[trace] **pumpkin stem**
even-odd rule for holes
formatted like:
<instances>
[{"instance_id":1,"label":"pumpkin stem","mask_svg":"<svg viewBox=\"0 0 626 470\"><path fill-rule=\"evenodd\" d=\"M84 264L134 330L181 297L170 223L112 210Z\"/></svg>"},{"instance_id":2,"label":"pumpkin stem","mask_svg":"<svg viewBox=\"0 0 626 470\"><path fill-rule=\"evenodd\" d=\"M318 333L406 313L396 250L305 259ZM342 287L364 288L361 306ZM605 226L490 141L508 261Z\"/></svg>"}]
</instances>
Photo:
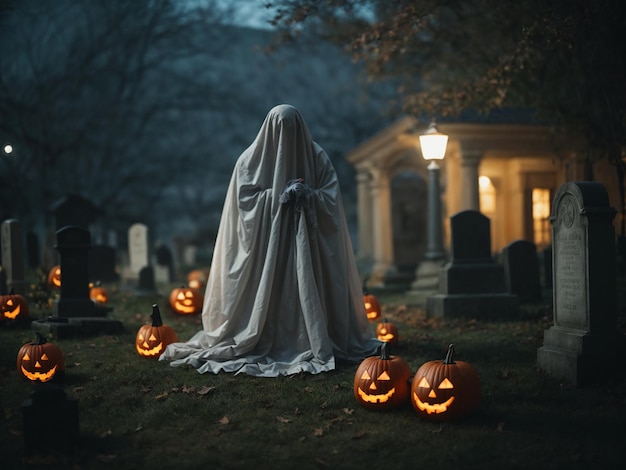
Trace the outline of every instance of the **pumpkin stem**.
<instances>
[{"instance_id":1,"label":"pumpkin stem","mask_svg":"<svg viewBox=\"0 0 626 470\"><path fill-rule=\"evenodd\" d=\"M455 351L454 345L452 344L450 344L447 352L446 357L443 362L443 364L455 364L455 363L452 357Z\"/></svg>"},{"instance_id":2,"label":"pumpkin stem","mask_svg":"<svg viewBox=\"0 0 626 470\"><path fill-rule=\"evenodd\" d=\"M389 360L391 359L389 349L389 343L385 342L384 341L381 345L381 350L380 359L383 360Z\"/></svg>"},{"instance_id":3,"label":"pumpkin stem","mask_svg":"<svg viewBox=\"0 0 626 470\"><path fill-rule=\"evenodd\" d=\"M42 345L47 343L45 336L43 336L40 332L36 332L37 339L36 340L35 345Z\"/></svg>"},{"instance_id":4,"label":"pumpkin stem","mask_svg":"<svg viewBox=\"0 0 626 470\"><path fill-rule=\"evenodd\" d=\"M153 304L152 309L151 320L152 318L152 326L154 327L158 327L163 325L163 323L158 305L157 304Z\"/></svg>"}]
</instances>

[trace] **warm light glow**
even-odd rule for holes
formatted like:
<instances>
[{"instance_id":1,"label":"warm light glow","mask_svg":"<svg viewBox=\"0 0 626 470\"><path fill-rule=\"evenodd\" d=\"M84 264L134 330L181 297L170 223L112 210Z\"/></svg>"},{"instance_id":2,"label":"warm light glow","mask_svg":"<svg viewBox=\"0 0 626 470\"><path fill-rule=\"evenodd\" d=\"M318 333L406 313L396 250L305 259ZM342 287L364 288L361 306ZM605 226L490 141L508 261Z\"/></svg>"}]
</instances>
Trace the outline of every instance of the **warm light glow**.
<instances>
[{"instance_id":1,"label":"warm light glow","mask_svg":"<svg viewBox=\"0 0 626 470\"><path fill-rule=\"evenodd\" d=\"M495 213L496 207L496 194L495 187L489 177L482 175L479 178L479 199L480 211L485 214L491 214Z\"/></svg>"},{"instance_id":2,"label":"warm light glow","mask_svg":"<svg viewBox=\"0 0 626 470\"><path fill-rule=\"evenodd\" d=\"M532 188L532 214L534 243L539 247L545 247L551 244L551 229L549 220L550 210L550 190L545 188Z\"/></svg>"},{"instance_id":3,"label":"warm light glow","mask_svg":"<svg viewBox=\"0 0 626 470\"><path fill-rule=\"evenodd\" d=\"M6 146L5 144L3 151L4 149L5 154L11 154L13 152L13 148L12 145L8 144Z\"/></svg>"},{"instance_id":4,"label":"warm light glow","mask_svg":"<svg viewBox=\"0 0 626 470\"><path fill-rule=\"evenodd\" d=\"M448 139L448 136L439 132L436 127L434 121L425 133L419 136L420 144L423 157L426 160L444 159Z\"/></svg>"}]
</instances>

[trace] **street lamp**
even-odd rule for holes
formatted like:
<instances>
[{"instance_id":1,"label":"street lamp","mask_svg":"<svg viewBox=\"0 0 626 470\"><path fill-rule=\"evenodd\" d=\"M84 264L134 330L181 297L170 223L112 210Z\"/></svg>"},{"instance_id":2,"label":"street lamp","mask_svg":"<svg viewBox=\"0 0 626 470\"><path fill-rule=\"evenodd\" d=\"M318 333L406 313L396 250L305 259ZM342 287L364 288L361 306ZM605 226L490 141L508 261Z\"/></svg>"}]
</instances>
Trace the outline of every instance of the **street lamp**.
<instances>
[{"instance_id":1,"label":"street lamp","mask_svg":"<svg viewBox=\"0 0 626 470\"><path fill-rule=\"evenodd\" d=\"M434 120L425 133L419 136L421 150L423 158L430 162L428 166L429 174L428 197L428 217L427 248L424 256L426 260L436 260L443 259L445 253L443 249L442 238L441 206L439 176L439 166L436 160L441 160L444 158L448 140L448 136L439 132L436 127Z\"/></svg>"}]
</instances>

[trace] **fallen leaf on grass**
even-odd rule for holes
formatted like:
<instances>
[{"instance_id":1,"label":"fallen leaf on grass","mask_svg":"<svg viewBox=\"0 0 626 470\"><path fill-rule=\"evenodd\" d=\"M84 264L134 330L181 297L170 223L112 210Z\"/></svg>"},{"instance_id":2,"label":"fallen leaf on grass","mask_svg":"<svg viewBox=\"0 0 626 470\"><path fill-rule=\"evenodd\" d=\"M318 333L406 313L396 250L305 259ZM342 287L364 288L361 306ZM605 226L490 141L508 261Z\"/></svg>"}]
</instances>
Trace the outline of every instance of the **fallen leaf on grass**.
<instances>
[{"instance_id":1,"label":"fallen leaf on grass","mask_svg":"<svg viewBox=\"0 0 626 470\"><path fill-rule=\"evenodd\" d=\"M313 432L313 435L317 437L321 437L324 433L324 430L321 428L315 428Z\"/></svg>"},{"instance_id":2,"label":"fallen leaf on grass","mask_svg":"<svg viewBox=\"0 0 626 470\"><path fill-rule=\"evenodd\" d=\"M227 416L223 416L218 422L223 425L228 425L230 422Z\"/></svg>"},{"instance_id":3,"label":"fallen leaf on grass","mask_svg":"<svg viewBox=\"0 0 626 470\"><path fill-rule=\"evenodd\" d=\"M342 410L344 414L351 415L353 414L354 410L355 409L347 408L343 408Z\"/></svg>"},{"instance_id":4,"label":"fallen leaf on grass","mask_svg":"<svg viewBox=\"0 0 626 470\"><path fill-rule=\"evenodd\" d=\"M195 391L195 387L193 386L183 386L182 391L184 393L190 393Z\"/></svg>"},{"instance_id":5,"label":"fallen leaf on grass","mask_svg":"<svg viewBox=\"0 0 626 470\"><path fill-rule=\"evenodd\" d=\"M197 393L200 395L206 395L216 388L215 386L205 386L200 389L199 389Z\"/></svg>"},{"instance_id":6,"label":"fallen leaf on grass","mask_svg":"<svg viewBox=\"0 0 626 470\"><path fill-rule=\"evenodd\" d=\"M166 391L161 394L156 396L155 399L156 400L162 400L166 399L169 395L170 394Z\"/></svg>"},{"instance_id":7,"label":"fallen leaf on grass","mask_svg":"<svg viewBox=\"0 0 626 470\"><path fill-rule=\"evenodd\" d=\"M288 423L292 421L290 419L279 416L276 417L276 418L278 422L283 423Z\"/></svg>"},{"instance_id":8,"label":"fallen leaf on grass","mask_svg":"<svg viewBox=\"0 0 626 470\"><path fill-rule=\"evenodd\" d=\"M137 432L141 431L143 429L141 425L138 425L135 429L134 431Z\"/></svg>"}]
</instances>

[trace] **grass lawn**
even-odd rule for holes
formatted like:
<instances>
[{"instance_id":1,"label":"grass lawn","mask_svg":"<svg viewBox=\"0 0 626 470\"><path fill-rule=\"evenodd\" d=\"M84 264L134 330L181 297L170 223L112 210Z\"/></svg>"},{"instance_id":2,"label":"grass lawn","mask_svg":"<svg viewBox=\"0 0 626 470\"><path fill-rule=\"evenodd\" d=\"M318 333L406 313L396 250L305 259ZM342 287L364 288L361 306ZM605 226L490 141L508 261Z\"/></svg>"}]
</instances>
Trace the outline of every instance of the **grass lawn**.
<instances>
[{"instance_id":1,"label":"grass lawn","mask_svg":"<svg viewBox=\"0 0 626 470\"><path fill-rule=\"evenodd\" d=\"M467 468L621 468L625 460L623 451L626 435L626 382L619 372L624 371L624 357L606 357L615 363L618 377L600 385L578 389L543 374L536 366L536 354L552 321L550 304L526 306L522 320L487 322L471 319L447 321L426 318L425 312L400 294L378 294L386 317L398 325L401 344L392 352L408 361L413 373L426 361L444 358L449 343L456 344L457 359L473 363L481 379L482 399L476 412L461 422L437 423L420 420L410 404L394 411L379 412L363 409L353 397L353 382L357 364L341 362L333 373L274 378L257 378L232 374L202 375L188 368L172 368L168 364L138 356L133 343L138 328L149 321L152 303L160 305L164 322L173 327L183 341L201 328L200 316L177 316L167 306L166 288L162 296L140 297L110 287L112 312L109 316L125 323L124 334L52 341L63 350L67 369L62 385L68 396L78 400L81 432L74 453L24 453L21 405L34 387L20 378L15 367L18 348L35 337L29 326L0 328L0 404L3 415L0 443L1 468L146 469L173 469L298 468L302 469ZM31 305L31 319L45 318L50 310ZM626 330L625 303L620 302L619 327L623 334Z\"/></svg>"}]
</instances>

